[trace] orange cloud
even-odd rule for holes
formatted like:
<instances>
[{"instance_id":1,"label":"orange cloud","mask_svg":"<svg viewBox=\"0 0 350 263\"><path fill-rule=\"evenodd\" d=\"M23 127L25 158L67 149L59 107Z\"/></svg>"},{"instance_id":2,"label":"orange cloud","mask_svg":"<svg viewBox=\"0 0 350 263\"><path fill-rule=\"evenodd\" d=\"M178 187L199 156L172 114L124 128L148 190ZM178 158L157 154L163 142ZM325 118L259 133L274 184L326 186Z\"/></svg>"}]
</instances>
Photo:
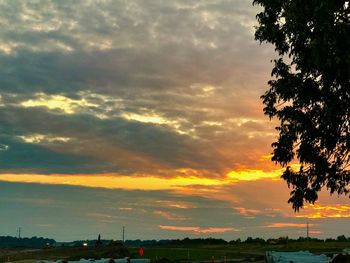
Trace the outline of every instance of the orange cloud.
<instances>
[{"instance_id":1,"label":"orange cloud","mask_svg":"<svg viewBox=\"0 0 350 263\"><path fill-rule=\"evenodd\" d=\"M119 210L126 211L131 211L134 209L130 207L120 207Z\"/></svg>"},{"instance_id":2,"label":"orange cloud","mask_svg":"<svg viewBox=\"0 0 350 263\"><path fill-rule=\"evenodd\" d=\"M165 218L169 220L178 221L188 220L189 218L184 217L176 214L174 213L163 211L154 211L154 214L161 217Z\"/></svg>"},{"instance_id":3,"label":"orange cloud","mask_svg":"<svg viewBox=\"0 0 350 263\"><path fill-rule=\"evenodd\" d=\"M301 215L298 215L295 217L304 218L318 219L323 218L350 218L350 206L348 205L336 204L338 205L314 205L310 204L312 205L305 206L303 210Z\"/></svg>"},{"instance_id":4,"label":"orange cloud","mask_svg":"<svg viewBox=\"0 0 350 263\"><path fill-rule=\"evenodd\" d=\"M163 225L159 225L159 228L166 230L179 231L184 231L193 232L199 234L218 233L223 233L233 231L239 231L238 229L234 228L209 228L191 227L172 226Z\"/></svg>"},{"instance_id":5,"label":"orange cloud","mask_svg":"<svg viewBox=\"0 0 350 263\"><path fill-rule=\"evenodd\" d=\"M255 218L255 215L261 214L262 212L262 211L254 209L247 209L243 207L235 207L234 209L240 214L245 217L248 218Z\"/></svg>"},{"instance_id":6,"label":"orange cloud","mask_svg":"<svg viewBox=\"0 0 350 263\"><path fill-rule=\"evenodd\" d=\"M297 228L306 228L307 225L306 224L294 223L273 223L268 225L265 227L272 228L290 228L288 227ZM316 225L314 224L309 224L310 227Z\"/></svg>"},{"instance_id":7,"label":"orange cloud","mask_svg":"<svg viewBox=\"0 0 350 263\"><path fill-rule=\"evenodd\" d=\"M260 161L271 160L271 159L273 156L273 154L264 154L266 155L262 155L259 160Z\"/></svg>"}]
</instances>

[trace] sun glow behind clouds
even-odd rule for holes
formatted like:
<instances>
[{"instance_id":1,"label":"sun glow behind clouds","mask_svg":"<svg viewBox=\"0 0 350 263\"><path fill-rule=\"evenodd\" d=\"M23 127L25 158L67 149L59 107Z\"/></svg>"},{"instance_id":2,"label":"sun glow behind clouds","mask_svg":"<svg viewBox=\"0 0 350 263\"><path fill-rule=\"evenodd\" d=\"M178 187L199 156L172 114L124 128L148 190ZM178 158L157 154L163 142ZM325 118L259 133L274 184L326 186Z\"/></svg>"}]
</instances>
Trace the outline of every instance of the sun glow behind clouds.
<instances>
[{"instance_id":1,"label":"sun glow behind clouds","mask_svg":"<svg viewBox=\"0 0 350 263\"><path fill-rule=\"evenodd\" d=\"M146 190L155 190L178 189L182 187L193 185L202 185L206 186L217 185L222 185L227 182L218 179L214 179L193 177L186 178L182 177L166 178L162 178L151 176L133 176L109 175L69 175L53 174L49 175L35 174L0 174L0 180L4 181L13 182L35 183L48 184L56 184L71 185L91 187L97 187L113 189Z\"/></svg>"},{"instance_id":2,"label":"sun glow behind clouds","mask_svg":"<svg viewBox=\"0 0 350 263\"><path fill-rule=\"evenodd\" d=\"M261 179L265 178L269 178L276 179L280 177L282 173L283 172L279 169L274 171L268 172L261 170L241 169L243 170L232 171L228 172L227 177L234 180L246 180L248 181Z\"/></svg>"},{"instance_id":3,"label":"sun glow behind clouds","mask_svg":"<svg viewBox=\"0 0 350 263\"><path fill-rule=\"evenodd\" d=\"M201 172L199 171L193 175L188 175L183 173L183 169L174 170L174 177L166 177L144 174L133 174L131 175L111 174L56 174L45 175L41 174L0 174L0 181L32 183L53 184L74 185L79 186L116 189L133 189L152 190L175 189L179 190L187 186L223 186L237 183L240 181L251 181L269 178L276 179L280 176L281 172L280 170L269 172L265 172L261 170L246 170L230 171L226 177L211 178L204 175L201 176ZM68 138L55 138L38 136L26 137L22 136L21 139L25 140L29 143L52 142L58 141L60 142L64 142L68 140Z\"/></svg>"}]
</instances>

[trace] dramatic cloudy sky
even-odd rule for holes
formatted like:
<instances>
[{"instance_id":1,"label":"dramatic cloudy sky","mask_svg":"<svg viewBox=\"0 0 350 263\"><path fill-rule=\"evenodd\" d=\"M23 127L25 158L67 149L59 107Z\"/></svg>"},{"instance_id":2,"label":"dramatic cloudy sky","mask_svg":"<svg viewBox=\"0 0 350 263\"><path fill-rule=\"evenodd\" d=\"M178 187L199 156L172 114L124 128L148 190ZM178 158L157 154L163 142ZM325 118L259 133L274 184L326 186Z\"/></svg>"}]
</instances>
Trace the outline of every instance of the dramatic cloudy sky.
<instances>
[{"instance_id":1,"label":"dramatic cloudy sky","mask_svg":"<svg viewBox=\"0 0 350 263\"><path fill-rule=\"evenodd\" d=\"M197 237L220 237L228 240L250 236L275 237L286 235L297 237L305 234L305 223L309 221L313 235L318 237L337 236L349 228L350 207L347 199L323 194L319 202L296 215L287 203L289 189L279 178L281 170L270 161L271 144L276 137L275 123L264 116L259 96L265 91L271 68L270 60L275 57L272 46L260 45L254 39L255 14L260 10L247 0L180 0L20 1L0 1L0 235L15 235L17 227L22 227L24 235L50 236L60 240L94 238L99 232L106 238L120 239L122 225L127 227L127 238L133 239Z\"/></svg>"}]
</instances>

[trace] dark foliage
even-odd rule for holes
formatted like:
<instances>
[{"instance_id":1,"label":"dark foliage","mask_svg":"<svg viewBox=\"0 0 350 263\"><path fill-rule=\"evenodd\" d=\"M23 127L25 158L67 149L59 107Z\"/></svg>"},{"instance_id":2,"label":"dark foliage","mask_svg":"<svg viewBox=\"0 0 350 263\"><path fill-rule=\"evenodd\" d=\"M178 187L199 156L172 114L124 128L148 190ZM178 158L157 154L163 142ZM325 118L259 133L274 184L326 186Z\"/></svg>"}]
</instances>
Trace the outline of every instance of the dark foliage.
<instances>
[{"instance_id":1,"label":"dark foliage","mask_svg":"<svg viewBox=\"0 0 350 263\"><path fill-rule=\"evenodd\" d=\"M184 238L185 239L181 239L158 240L128 240L124 243L128 246L136 246L134 247L141 246L164 245L224 245L228 243L228 242L222 239L208 238L204 239L202 238L192 239L188 238Z\"/></svg>"},{"instance_id":2,"label":"dark foliage","mask_svg":"<svg viewBox=\"0 0 350 263\"><path fill-rule=\"evenodd\" d=\"M335 257L332 261L332 263L350 263L350 255L344 255L340 254L336 256Z\"/></svg>"},{"instance_id":3,"label":"dark foliage","mask_svg":"<svg viewBox=\"0 0 350 263\"><path fill-rule=\"evenodd\" d=\"M263 244L267 242L263 239L261 238L256 237L258 238L256 238L248 237L244 242L245 243L247 243L254 244L252 243L257 244Z\"/></svg>"},{"instance_id":4,"label":"dark foliage","mask_svg":"<svg viewBox=\"0 0 350 263\"><path fill-rule=\"evenodd\" d=\"M265 106L264 113L271 118L276 117L280 120L280 124L277 128L279 135L278 140L272 144L273 150L273 161L286 167L282 177L292 189L289 201L295 210L299 210L306 202L313 203L317 200L319 191L325 187L330 193L349 194L350 172L349 168L350 160L350 24L350 12L349 1L341 0L254 0L253 3L262 6L263 11L256 16L259 23L255 34L256 40L273 44L278 55L272 71L273 79L268 82L269 90L261 97ZM300 168L292 169L289 164L296 162L300 164Z\"/></svg>"},{"instance_id":5,"label":"dark foliage","mask_svg":"<svg viewBox=\"0 0 350 263\"><path fill-rule=\"evenodd\" d=\"M46 246L50 246L57 242L56 241L52 239L45 238L39 237L24 238L20 238L8 236L0 236L0 248L11 248L15 247L28 248L42 248Z\"/></svg>"}]
</instances>

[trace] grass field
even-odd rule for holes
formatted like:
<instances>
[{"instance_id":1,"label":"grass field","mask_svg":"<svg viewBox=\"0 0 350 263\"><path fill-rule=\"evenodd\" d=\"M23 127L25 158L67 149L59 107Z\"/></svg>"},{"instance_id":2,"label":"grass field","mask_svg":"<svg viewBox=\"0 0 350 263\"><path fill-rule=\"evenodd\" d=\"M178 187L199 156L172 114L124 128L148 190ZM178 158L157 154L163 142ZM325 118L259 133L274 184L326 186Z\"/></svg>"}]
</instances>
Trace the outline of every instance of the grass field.
<instances>
[{"instance_id":1,"label":"grass field","mask_svg":"<svg viewBox=\"0 0 350 263\"><path fill-rule=\"evenodd\" d=\"M165 262L169 261L182 262L211 262L213 255L216 262L263 262L265 252L270 250L279 251L293 251L308 250L315 253L324 253L328 255L341 252L345 248L350 248L350 242L311 242L298 242L281 245L257 244L246 244L246 243L227 245L195 245L187 246L183 245L173 246L143 246L144 252L143 258L148 258L155 262ZM5 250L0 250L0 262L7 262L9 258L11 262L28 263L32 263L36 260L43 259L57 260L58 259L72 259L76 260L80 258L108 258L112 257L117 258L123 257L129 255L133 258L140 258L138 253L139 247L129 247L126 249L122 247L104 247L100 248L88 247L90 248L76 247L75 248L67 247L55 248L32 250L21 250L17 249Z\"/></svg>"},{"instance_id":2,"label":"grass field","mask_svg":"<svg viewBox=\"0 0 350 263\"><path fill-rule=\"evenodd\" d=\"M245 244L245 243L229 245L206 245L192 246L188 247L184 246L168 247L170 246L144 247L144 253L143 257L153 260L164 258L174 261L211 261L213 255L216 261L228 261L232 259L252 259L259 260L264 256L266 251L274 250L275 251L293 251L308 250L314 253L324 253L329 255L340 252L345 248L350 248L350 242L330 242L326 243L322 242L298 242L281 245L257 244ZM139 258L138 251L139 248L129 248L131 255L135 258Z\"/></svg>"}]
</instances>

